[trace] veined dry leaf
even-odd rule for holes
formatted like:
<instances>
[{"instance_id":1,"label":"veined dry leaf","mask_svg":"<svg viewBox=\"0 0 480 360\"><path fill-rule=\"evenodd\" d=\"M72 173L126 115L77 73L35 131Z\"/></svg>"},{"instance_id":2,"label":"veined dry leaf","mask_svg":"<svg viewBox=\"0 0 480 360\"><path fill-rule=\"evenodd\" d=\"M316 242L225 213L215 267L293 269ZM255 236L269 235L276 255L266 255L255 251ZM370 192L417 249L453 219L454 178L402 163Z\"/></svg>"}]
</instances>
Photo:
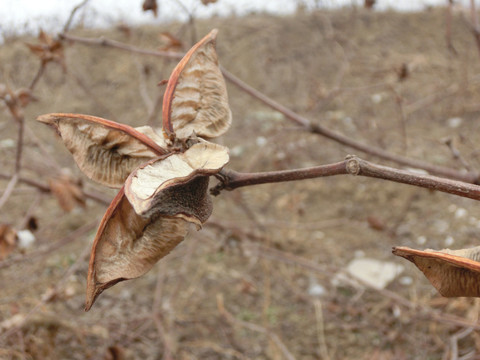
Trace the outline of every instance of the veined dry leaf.
<instances>
[{"instance_id":1,"label":"veined dry leaf","mask_svg":"<svg viewBox=\"0 0 480 360\"><path fill-rule=\"evenodd\" d=\"M175 137L185 139L194 132L199 136L207 138L214 138L226 132L230 126L232 117L228 102L228 97L224 78L219 68L215 45L217 30L213 30L189 50L173 71L170 77L165 91L163 105L163 127L166 134L171 138Z\"/></svg>"},{"instance_id":2,"label":"veined dry leaf","mask_svg":"<svg viewBox=\"0 0 480 360\"><path fill-rule=\"evenodd\" d=\"M139 167L132 172L125 183L126 195L136 212L141 215L146 216L156 213L160 213L175 216L181 213L189 221L193 222L200 226L207 220L211 212L211 200L207 193L208 187L208 176L217 173L229 160L228 149L220 145L201 140L183 153L173 153L168 156L155 159Z\"/></svg>"},{"instance_id":3,"label":"veined dry leaf","mask_svg":"<svg viewBox=\"0 0 480 360\"><path fill-rule=\"evenodd\" d=\"M188 223L182 219L162 216L154 216L147 218L137 215L124 194L124 188L122 188L109 206L100 224L92 249L89 266L87 285L86 310L89 310L100 293L119 282L141 276L151 269L158 260L165 256L184 239L188 231Z\"/></svg>"},{"instance_id":4,"label":"veined dry leaf","mask_svg":"<svg viewBox=\"0 0 480 360\"><path fill-rule=\"evenodd\" d=\"M52 194L56 197L58 202L60 206L64 211L69 212L77 206L84 207L86 206L85 198L81 187L79 183L74 181L70 175L66 174L61 174L60 176L54 177L49 179L49 184Z\"/></svg>"},{"instance_id":5,"label":"veined dry leaf","mask_svg":"<svg viewBox=\"0 0 480 360\"><path fill-rule=\"evenodd\" d=\"M0 260L4 259L15 249L17 241L17 234L15 230L11 226L4 224L0 224Z\"/></svg>"},{"instance_id":6,"label":"veined dry leaf","mask_svg":"<svg viewBox=\"0 0 480 360\"><path fill-rule=\"evenodd\" d=\"M37 120L52 126L59 134L81 170L90 178L102 184L112 187L121 187L128 176L136 167L156 156L167 153L162 146L164 141L159 135L154 140L142 132L148 133L151 137L154 130L143 127L137 130L129 126L93 116L74 114L55 113L39 116ZM162 141L161 146L155 141Z\"/></svg>"},{"instance_id":7,"label":"veined dry leaf","mask_svg":"<svg viewBox=\"0 0 480 360\"><path fill-rule=\"evenodd\" d=\"M480 247L476 247L468 249L455 250L445 249L438 251L428 249L424 251L412 249L407 247L394 247L393 254L403 257L412 262L422 271L427 278L443 297L480 297Z\"/></svg>"}]
</instances>

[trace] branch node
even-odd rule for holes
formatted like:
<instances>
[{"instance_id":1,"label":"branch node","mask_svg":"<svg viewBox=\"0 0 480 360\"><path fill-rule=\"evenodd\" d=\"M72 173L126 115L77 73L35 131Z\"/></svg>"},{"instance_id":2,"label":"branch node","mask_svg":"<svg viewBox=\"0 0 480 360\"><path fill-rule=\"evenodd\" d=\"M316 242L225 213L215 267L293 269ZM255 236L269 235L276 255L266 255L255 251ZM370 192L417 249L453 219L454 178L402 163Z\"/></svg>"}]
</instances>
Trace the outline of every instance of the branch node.
<instances>
[{"instance_id":1,"label":"branch node","mask_svg":"<svg viewBox=\"0 0 480 360\"><path fill-rule=\"evenodd\" d=\"M345 159L346 161L346 169L348 173L355 176L359 174L361 169L360 165L359 160L356 155L347 155Z\"/></svg>"}]
</instances>

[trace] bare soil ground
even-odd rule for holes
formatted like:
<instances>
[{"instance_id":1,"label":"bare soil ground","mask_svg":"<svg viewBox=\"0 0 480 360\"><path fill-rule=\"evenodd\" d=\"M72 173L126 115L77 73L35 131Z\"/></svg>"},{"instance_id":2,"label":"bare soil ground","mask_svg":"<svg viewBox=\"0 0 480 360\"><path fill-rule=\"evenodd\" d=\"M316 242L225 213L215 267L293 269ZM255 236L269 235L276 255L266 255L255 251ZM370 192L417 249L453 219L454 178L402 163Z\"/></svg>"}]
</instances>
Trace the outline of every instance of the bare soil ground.
<instances>
[{"instance_id":1,"label":"bare soil ground","mask_svg":"<svg viewBox=\"0 0 480 360\"><path fill-rule=\"evenodd\" d=\"M96 227L106 207L89 200L86 207L65 214L54 198L22 183L0 211L0 223L19 227L28 214L36 217L39 225L34 246L23 253L16 251L0 263L0 359L163 359L166 343L177 359L379 359L471 359L480 357L480 335L467 324L478 320L480 304L477 299L443 299L414 266L391 254L391 246L402 245L418 248L462 248L477 244L480 233L480 207L475 201L378 180L342 176L285 184L264 185L223 193L214 200L214 214L201 231L193 234L143 278L119 284L103 293L89 313L83 313L88 254ZM472 36L461 14L454 14L452 41L457 53L450 52L445 41L445 12L441 9L411 14L365 12L357 8L327 12L301 13L286 17L254 15L243 18L213 19L195 22L197 39L214 27L219 28L218 51L221 64L244 81L307 118L356 139L404 155L455 168L466 167L444 143L448 138L473 170L480 166L480 59ZM167 78L175 62L111 49L66 43L67 72L50 63L35 91L38 101L25 108L27 125L61 168L70 168L75 177L83 179L84 188L112 198L113 192L97 186L80 174L67 150L51 130L33 120L37 115L53 112L72 112L96 115L135 126L148 122L148 97L153 103L163 90L156 83ZM229 97L234 119L233 127L220 141L231 148L231 170L250 171L297 168L340 161L353 151L317 135L305 132L229 83ZM332 281L354 258L363 256L402 265L406 270L383 290ZM23 44L36 39L12 38L0 47L0 81L16 88L28 86L38 68L38 61ZM191 26L174 24L165 28L150 27L134 28L128 35L118 30L72 30L73 34L94 37L103 36L154 50L160 46L159 33L166 30L182 38L185 51L192 43ZM45 183L58 171L34 144L28 132L24 152L22 175ZM3 174L14 170L16 125L6 110L0 113L0 163ZM93 222L91 230L62 243L54 251L48 248L83 226ZM408 70L405 79L398 78L403 66ZM160 115L152 123L160 127Z\"/></svg>"}]
</instances>

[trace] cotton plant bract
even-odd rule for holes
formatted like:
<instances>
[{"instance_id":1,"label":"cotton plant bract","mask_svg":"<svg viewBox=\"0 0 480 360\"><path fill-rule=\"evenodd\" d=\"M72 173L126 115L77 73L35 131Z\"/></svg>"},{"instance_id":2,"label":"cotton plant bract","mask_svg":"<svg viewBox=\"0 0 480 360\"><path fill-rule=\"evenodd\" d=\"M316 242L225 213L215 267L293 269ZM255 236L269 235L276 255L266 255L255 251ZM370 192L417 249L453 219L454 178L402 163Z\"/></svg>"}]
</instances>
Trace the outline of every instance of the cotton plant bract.
<instances>
[{"instance_id":1,"label":"cotton plant bract","mask_svg":"<svg viewBox=\"0 0 480 360\"><path fill-rule=\"evenodd\" d=\"M108 120L88 115L57 113L43 115L36 119L53 127L60 136L79 167L89 178L107 186L120 189L102 219L92 247L87 281L86 310L90 309L97 297L106 289L121 281L136 278L150 270L157 261L166 255L184 239L192 223L198 228L211 216L212 204L208 190L209 177L218 173L229 161L228 148L206 141L224 134L228 130L232 118L224 79L219 68L215 45L217 30L213 30L188 52L175 68L168 82L163 101L163 131L158 134L154 128L146 126L135 128Z\"/></svg>"}]
</instances>

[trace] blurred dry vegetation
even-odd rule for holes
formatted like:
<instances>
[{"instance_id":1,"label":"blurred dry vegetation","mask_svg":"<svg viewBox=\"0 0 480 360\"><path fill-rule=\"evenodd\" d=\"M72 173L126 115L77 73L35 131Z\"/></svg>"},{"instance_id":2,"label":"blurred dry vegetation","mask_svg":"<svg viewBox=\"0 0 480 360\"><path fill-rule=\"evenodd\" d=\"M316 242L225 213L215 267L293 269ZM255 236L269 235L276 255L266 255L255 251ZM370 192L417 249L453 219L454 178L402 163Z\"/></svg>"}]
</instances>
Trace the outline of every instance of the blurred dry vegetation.
<instances>
[{"instance_id":1,"label":"blurred dry vegetation","mask_svg":"<svg viewBox=\"0 0 480 360\"><path fill-rule=\"evenodd\" d=\"M474 299L447 299L440 297L417 269L391 254L392 245L403 245L418 248L462 248L477 244L480 237L480 206L471 200L383 181L342 176L293 183L264 185L226 192L214 199L214 214L201 231L194 233L144 277L119 284L103 294L89 313L83 312L88 253L96 228L106 206L90 199L66 213L53 195L20 182L0 212L0 222L21 230L32 216L37 221L36 242L26 250L15 249L0 262L0 359L162 359L167 347L176 359L474 359L480 355L480 335L471 325L479 320L480 302ZM480 61L473 37L462 13L453 13L452 40L456 53L448 49L445 39L445 9L431 9L421 13L374 12L347 7L336 11L318 11L282 17L258 14L240 18L215 18L190 24L101 30L73 29L70 34L97 38L101 36L153 50L165 47L165 31L181 41L174 50L184 51L213 27L219 28L217 48L221 64L247 83L300 114L358 140L398 153L455 168L480 166ZM68 151L49 129L33 120L40 114L54 112L87 113L135 126L149 123L149 114L164 89L156 83L169 77L175 61L107 48L64 42L65 71L55 62L47 66L33 93L38 100L25 108L26 127L21 176L47 185L64 174L85 191L99 193L107 200L115 195L85 178L76 167ZM231 149L231 170L250 171L298 168L343 160L352 150L301 129L228 83L229 98L234 120L232 128L220 141ZM14 89L29 86L38 69L39 61L24 43L39 43L36 38L10 37L0 48L0 82ZM353 258L364 256L403 265L406 270L382 291L351 282L331 283ZM11 175L15 166L17 125L5 107L0 114L0 173ZM149 124L161 126L160 113L155 113ZM446 140L460 153L462 161L455 157ZM2 192L8 184L8 175L0 184Z\"/></svg>"}]
</instances>

